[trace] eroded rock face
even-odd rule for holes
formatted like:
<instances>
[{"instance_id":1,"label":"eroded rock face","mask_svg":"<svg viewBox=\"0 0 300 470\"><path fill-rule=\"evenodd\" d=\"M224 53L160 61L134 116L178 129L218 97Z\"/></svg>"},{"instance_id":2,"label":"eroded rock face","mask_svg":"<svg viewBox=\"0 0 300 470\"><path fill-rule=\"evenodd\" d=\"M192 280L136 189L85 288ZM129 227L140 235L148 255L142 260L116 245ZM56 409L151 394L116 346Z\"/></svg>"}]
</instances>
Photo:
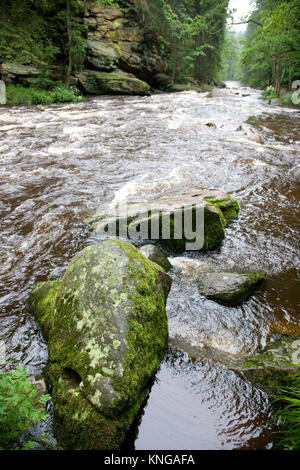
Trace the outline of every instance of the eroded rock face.
<instances>
[{"instance_id":1,"label":"eroded rock face","mask_svg":"<svg viewBox=\"0 0 300 470\"><path fill-rule=\"evenodd\" d=\"M239 305L249 297L257 285L259 283L266 279L266 274L261 271L247 271L245 272L208 272L200 274L197 278L197 281L200 293L209 299L213 300L221 304L231 306Z\"/></svg>"},{"instance_id":2,"label":"eroded rock face","mask_svg":"<svg viewBox=\"0 0 300 470\"><path fill-rule=\"evenodd\" d=\"M133 74L138 78L152 84L153 77L164 73L167 65L162 48L155 34L148 30L145 25L147 22L144 15L151 16L150 7L146 1L142 0L136 1L120 2L120 8L112 7L99 7L93 2L87 4L84 21L88 28L86 67L93 70L103 72L112 72L118 69Z\"/></svg>"},{"instance_id":3,"label":"eroded rock face","mask_svg":"<svg viewBox=\"0 0 300 470\"><path fill-rule=\"evenodd\" d=\"M192 193L144 202L131 202L126 205L122 205L117 208L107 209L99 213L89 221L91 229L101 236L111 232L115 236L120 236L124 238L136 238L152 240L157 240L163 247L171 252L179 253L191 249L196 250L211 249L219 245L225 237L225 227L228 221L237 217L239 209L239 204L232 196L219 191L200 189ZM158 231L152 228L158 226ZM190 241L193 246L188 245Z\"/></svg>"},{"instance_id":4,"label":"eroded rock face","mask_svg":"<svg viewBox=\"0 0 300 470\"><path fill-rule=\"evenodd\" d=\"M14 83L27 86L29 85L33 85L38 77L43 73L37 68L33 66L29 65L24 65L16 63L2 63L0 69L1 67L1 73L3 78L6 83Z\"/></svg>"},{"instance_id":5,"label":"eroded rock face","mask_svg":"<svg viewBox=\"0 0 300 470\"><path fill-rule=\"evenodd\" d=\"M89 246L76 255L69 265L62 279L39 284L30 295L29 302L35 317L48 340L49 360L47 368L47 378L51 386L54 409L54 430L59 443L66 449L118 449L145 397L148 382L157 369L168 343L168 331L165 304L172 280L163 270L140 254L131 244L114 240L110 240L97 245Z\"/></svg>"}]
</instances>

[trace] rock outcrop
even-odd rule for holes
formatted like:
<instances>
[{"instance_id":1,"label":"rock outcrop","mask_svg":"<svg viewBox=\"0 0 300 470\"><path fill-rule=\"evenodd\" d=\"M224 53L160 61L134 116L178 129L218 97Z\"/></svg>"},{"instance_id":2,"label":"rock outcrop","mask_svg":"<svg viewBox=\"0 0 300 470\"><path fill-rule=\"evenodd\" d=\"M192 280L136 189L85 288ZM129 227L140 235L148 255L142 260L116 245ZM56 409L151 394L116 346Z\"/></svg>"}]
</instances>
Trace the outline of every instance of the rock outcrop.
<instances>
[{"instance_id":1,"label":"rock outcrop","mask_svg":"<svg viewBox=\"0 0 300 470\"><path fill-rule=\"evenodd\" d=\"M249 298L251 294L259 283L266 279L266 274L261 271L246 271L242 272L206 272L201 274L197 277L197 281L200 293L209 299L224 305L233 306L239 305Z\"/></svg>"},{"instance_id":2,"label":"rock outcrop","mask_svg":"<svg viewBox=\"0 0 300 470\"><path fill-rule=\"evenodd\" d=\"M144 202L133 202L114 208L107 209L97 214L89 221L91 230L95 231L99 236L106 237L107 235L118 236L122 238L149 240L157 240L162 247L173 253L178 253L188 250L206 250L214 248L220 244L225 236L225 227L228 221L238 217L239 204L232 196L219 191L200 189L192 193Z\"/></svg>"},{"instance_id":3,"label":"rock outcrop","mask_svg":"<svg viewBox=\"0 0 300 470\"><path fill-rule=\"evenodd\" d=\"M154 33L145 24L145 20L144 15L150 15L150 7L146 1L138 0L130 0L126 2L128 8L105 7L105 8L97 6L94 1L89 3L86 11L85 22L88 26L87 55L86 59L88 67L97 70L110 72L117 68L133 74L142 80L150 80L158 74L165 72L166 67L166 63L163 57L163 51Z\"/></svg>"},{"instance_id":4,"label":"rock outcrop","mask_svg":"<svg viewBox=\"0 0 300 470\"><path fill-rule=\"evenodd\" d=\"M119 449L133 420L145 398L149 381L155 372L163 356L168 343L168 330L165 306L172 280L159 266L148 260L130 244L115 240L109 240L100 244L87 247L74 257L61 280L41 283L30 293L29 301L32 311L48 342L49 358L46 375L51 388L54 410L54 431L60 445L66 449Z\"/></svg>"},{"instance_id":5,"label":"rock outcrop","mask_svg":"<svg viewBox=\"0 0 300 470\"><path fill-rule=\"evenodd\" d=\"M163 50L154 33L145 25L144 15L151 15L147 2L140 0L128 0L125 8L107 7L99 7L93 1L87 4L84 21L88 29L87 40L87 50L85 62L85 70L78 76L80 85L86 93L97 94L109 93L145 95L149 94L149 85L168 87L171 80L165 75L166 63Z\"/></svg>"},{"instance_id":6,"label":"rock outcrop","mask_svg":"<svg viewBox=\"0 0 300 470\"><path fill-rule=\"evenodd\" d=\"M25 86L35 85L37 78L43 73L38 68L30 65L24 65L16 63L2 63L0 67L0 71L3 79L4 79L5 83L13 83Z\"/></svg>"},{"instance_id":7,"label":"rock outcrop","mask_svg":"<svg viewBox=\"0 0 300 470\"><path fill-rule=\"evenodd\" d=\"M149 95L150 86L160 87L164 89L171 85L171 81L166 72L167 65L166 52L157 35L151 28L151 5L145 0L122 0L114 2L114 6L101 5L95 0L85 2L85 8L79 13L76 22L86 27L86 32L82 38L85 52L81 52L76 59L76 71L71 78L71 84L79 86L86 94L116 94ZM56 82L65 81L66 65L57 56L54 63L48 64L48 67L28 63L20 64L15 62L0 64L0 75L6 83L19 84L23 86L38 86L41 80ZM58 36L62 31L57 31Z\"/></svg>"}]
</instances>

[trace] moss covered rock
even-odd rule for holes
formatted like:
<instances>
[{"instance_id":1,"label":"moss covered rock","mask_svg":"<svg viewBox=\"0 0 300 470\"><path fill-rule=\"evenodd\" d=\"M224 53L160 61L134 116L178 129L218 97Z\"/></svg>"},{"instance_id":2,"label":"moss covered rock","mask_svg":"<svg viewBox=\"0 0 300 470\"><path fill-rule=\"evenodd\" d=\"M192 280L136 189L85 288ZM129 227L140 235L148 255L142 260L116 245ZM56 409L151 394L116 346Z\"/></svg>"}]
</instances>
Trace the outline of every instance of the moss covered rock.
<instances>
[{"instance_id":1,"label":"moss covered rock","mask_svg":"<svg viewBox=\"0 0 300 470\"><path fill-rule=\"evenodd\" d=\"M289 384L289 375L300 374L300 338L280 337L274 341L269 343L263 350L244 360L235 370L239 372L242 376L254 385L264 390L269 396L278 395L278 387Z\"/></svg>"},{"instance_id":2,"label":"moss covered rock","mask_svg":"<svg viewBox=\"0 0 300 470\"><path fill-rule=\"evenodd\" d=\"M98 95L107 94L145 95L150 95L150 88L148 84L132 75L127 73L118 71L110 72L101 72L90 70L84 70L78 77L80 84L86 93Z\"/></svg>"},{"instance_id":3,"label":"moss covered rock","mask_svg":"<svg viewBox=\"0 0 300 470\"><path fill-rule=\"evenodd\" d=\"M139 251L148 259L152 261L160 266L167 272L172 268L172 266L167 257L166 258L160 249L160 248L154 245L145 245L140 248Z\"/></svg>"},{"instance_id":4,"label":"moss covered rock","mask_svg":"<svg viewBox=\"0 0 300 470\"><path fill-rule=\"evenodd\" d=\"M41 283L31 292L29 300L34 316L48 339L49 361L47 368L47 378L52 390L54 409L54 428L59 444L67 449L119 449L128 430L145 397L148 382L155 372L162 358L168 342L168 331L165 304L171 284L170 277L159 266L147 259L130 244L112 239L100 244L87 247L74 257L60 281Z\"/></svg>"},{"instance_id":5,"label":"moss covered rock","mask_svg":"<svg viewBox=\"0 0 300 470\"><path fill-rule=\"evenodd\" d=\"M200 189L195 192L155 200L147 202L129 202L128 204L102 211L89 220L90 228L100 235L111 234L131 239L137 238L145 240L157 240L161 246L171 252L179 253L188 250L204 250L213 249L221 243L225 236L225 228L228 221L238 216L239 204L232 196L220 191ZM158 230L153 229L154 225ZM193 246L189 247L190 242Z\"/></svg>"},{"instance_id":6,"label":"moss covered rock","mask_svg":"<svg viewBox=\"0 0 300 470\"><path fill-rule=\"evenodd\" d=\"M213 300L221 304L230 306L239 305L249 297L255 288L257 284L266 279L266 274L261 271L245 271L243 272L208 272L200 274L197 278L197 281L200 293L209 299Z\"/></svg>"}]
</instances>

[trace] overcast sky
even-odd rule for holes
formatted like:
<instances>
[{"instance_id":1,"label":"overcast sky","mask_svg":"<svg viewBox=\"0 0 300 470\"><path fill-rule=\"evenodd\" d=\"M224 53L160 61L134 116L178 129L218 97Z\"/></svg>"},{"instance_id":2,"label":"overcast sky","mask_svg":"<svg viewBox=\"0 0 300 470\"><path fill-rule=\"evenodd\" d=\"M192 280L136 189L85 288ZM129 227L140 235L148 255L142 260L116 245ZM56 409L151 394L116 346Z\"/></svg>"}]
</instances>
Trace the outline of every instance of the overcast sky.
<instances>
[{"instance_id":1,"label":"overcast sky","mask_svg":"<svg viewBox=\"0 0 300 470\"><path fill-rule=\"evenodd\" d=\"M232 9L237 9L237 11L234 16L234 21L237 22L244 16L246 15L254 9L254 2L251 0L230 0L229 4L229 8ZM230 27L236 31L245 31L247 26L247 24L243 25L237 25Z\"/></svg>"}]
</instances>

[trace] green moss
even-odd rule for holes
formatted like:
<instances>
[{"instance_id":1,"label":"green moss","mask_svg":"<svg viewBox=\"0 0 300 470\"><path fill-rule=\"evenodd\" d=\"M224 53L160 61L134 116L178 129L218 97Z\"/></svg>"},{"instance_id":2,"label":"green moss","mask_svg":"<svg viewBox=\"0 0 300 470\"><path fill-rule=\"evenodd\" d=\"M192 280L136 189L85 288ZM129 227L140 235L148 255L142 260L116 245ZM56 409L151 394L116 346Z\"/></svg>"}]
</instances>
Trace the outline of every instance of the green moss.
<instances>
[{"instance_id":1,"label":"green moss","mask_svg":"<svg viewBox=\"0 0 300 470\"><path fill-rule=\"evenodd\" d=\"M213 299L220 302L222 304L228 305L232 306L241 304L245 300L249 297L255 288L258 283L266 279L266 274L261 271L238 271L242 274L246 274L248 279L237 289L232 292L223 292L218 294L214 294Z\"/></svg>"},{"instance_id":2,"label":"green moss","mask_svg":"<svg viewBox=\"0 0 300 470\"><path fill-rule=\"evenodd\" d=\"M119 384L114 383L115 389L120 391L121 394L131 398L127 402L127 406L131 406L138 400L141 390L146 386L150 379L156 371L165 352L168 344L168 326L165 311L166 298L170 285L167 289L167 293L164 294L166 286L162 289L157 289L157 285L161 284L160 272L165 271L160 267L140 254L132 245L117 240L113 240L114 243L120 246L125 250L129 260L128 267L132 277L136 281L137 288L134 296L129 296L133 304L132 316L129 321L128 333L126 338L128 349L125 356L124 374ZM136 353L143 350L143 354Z\"/></svg>"},{"instance_id":3,"label":"green moss","mask_svg":"<svg viewBox=\"0 0 300 470\"><path fill-rule=\"evenodd\" d=\"M170 278L162 269L147 259L130 244L111 239L103 244L87 247L72 260L60 282L39 284L31 295L30 304L36 312L36 317L48 322L48 335L49 363L47 369L47 379L53 390L54 425L59 444L66 448L95 449L115 449L119 448L135 416L145 397L147 384L157 369L166 349L168 341L168 331L165 304L170 285Z\"/></svg>"},{"instance_id":4,"label":"green moss","mask_svg":"<svg viewBox=\"0 0 300 470\"><path fill-rule=\"evenodd\" d=\"M53 319L54 305L57 293L60 287L60 281L54 280L56 281L51 281L38 283L33 291L29 295L28 301L35 319L40 327L45 338L47 339L49 336L49 332L53 325Z\"/></svg>"},{"instance_id":5,"label":"green moss","mask_svg":"<svg viewBox=\"0 0 300 470\"><path fill-rule=\"evenodd\" d=\"M237 218L240 208L240 206L237 200L232 196L228 194L226 199L217 199L216 197L212 196L205 197L204 200L205 200L221 210L226 222Z\"/></svg>"},{"instance_id":6,"label":"green moss","mask_svg":"<svg viewBox=\"0 0 300 470\"><path fill-rule=\"evenodd\" d=\"M217 214L213 211L205 210L204 215L204 250L208 250L215 247L221 243L225 236L225 230L226 222L222 212L219 208L212 204L211 206L217 210Z\"/></svg>"},{"instance_id":7,"label":"green moss","mask_svg":"<svg viewBox=\"0 0 300 470\"><path fill-rule=\"evenodd\" d=\"M144 391L139 402L134 404L130 409L125 410L123 414L112 419L102 415L82 394L79 385L73 387L69 387L66 381L61 379L61 368L59 364L54 363L50 363L47 368L47 377L52 386L52 398L54 406L54 433L61 447L66 450L90 450L103 449L116 450L120 448L125 438L127 431L139 409L141 402L145 399L146 391Z\"/></svg>"}]
</instances>

